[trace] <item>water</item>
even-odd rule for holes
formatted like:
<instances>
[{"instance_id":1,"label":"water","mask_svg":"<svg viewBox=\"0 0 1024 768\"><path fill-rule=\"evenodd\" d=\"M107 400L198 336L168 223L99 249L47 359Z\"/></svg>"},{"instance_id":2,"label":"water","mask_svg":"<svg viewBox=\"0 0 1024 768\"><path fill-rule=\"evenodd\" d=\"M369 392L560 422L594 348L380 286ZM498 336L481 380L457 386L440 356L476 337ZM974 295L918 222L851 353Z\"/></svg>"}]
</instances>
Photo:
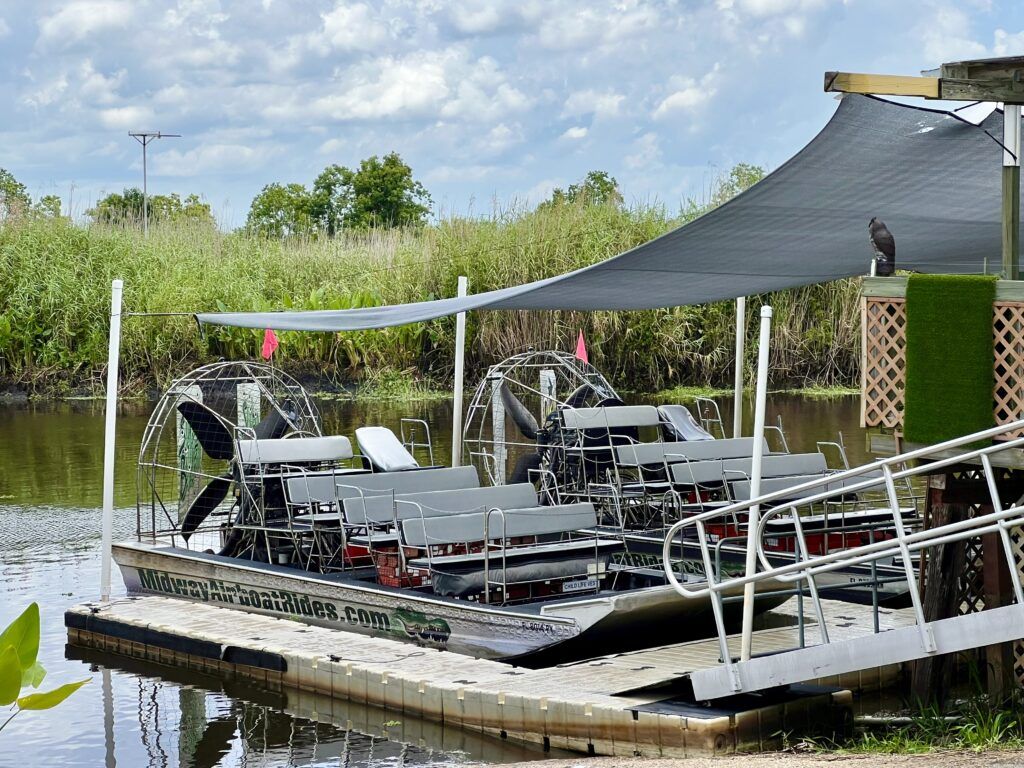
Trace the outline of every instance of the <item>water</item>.
<instances>
[{"instance_id":1,"label":"water","mask_svg":"<svg viewBox=\"0 0 1024 768\"><path fill-rule=\"evenodd\" d=\"M56 710L20 713L0 734L0 756L15 757L19 768L39 766L270 766L452 766L467 762L497 763L542 758L552 753L357 705L288 692L271 692L246 684L115 656L67 648L62 616L65 607L96 597L98 590L103 418L98 404L86 403L0 407L0 628L34 600L42 607L43 629L40 659L49 672L44 688L88 677L92 681ZM791 451L815 450L816 440L834 440L842 430L852 465L867 460L856 397L821 400L788 395L770 397L770 419L781 413ZM382 424L396 428L401 417L425 418L434 430L435 460L446 464L450 454L451 407L449 403L379 404L320 402L325 432L351 433L360 424ZM115 538L129 538L135 531L135 460L149 405L124 404L118 421ZM115 568L115 595L125 591ZM730 408L723 402L723 418L731 425Z\"/></svg>"}]
</instances>

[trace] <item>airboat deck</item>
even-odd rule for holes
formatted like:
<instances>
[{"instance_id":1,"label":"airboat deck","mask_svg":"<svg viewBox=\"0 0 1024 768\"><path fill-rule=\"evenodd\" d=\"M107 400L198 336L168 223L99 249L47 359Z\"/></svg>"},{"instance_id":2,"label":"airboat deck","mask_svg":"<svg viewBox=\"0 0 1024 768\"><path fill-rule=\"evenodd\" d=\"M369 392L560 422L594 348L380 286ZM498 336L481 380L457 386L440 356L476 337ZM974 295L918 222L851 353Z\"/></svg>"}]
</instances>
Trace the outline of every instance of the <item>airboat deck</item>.
<instances>
[{"instance_id":1,"label":"airboat deck","mask_svg":"<svg viewBox=\"0 0 1024 768\"><path fill-rule=\"evenodd\" d=\"M77 606L66 613L69 643L211 672L236 674L265 684L299 689L301 695L326 694L339 701L350 699L454 726L591 754L656 757L697 756L767 748L786 730L831 729L849 715L850 690L874 690L893 682L898 666L871 669L759 697L737 697L707 706L688 701L675 684L690 671L718 665L718 639L694 641L593 658L582 662L530 669L433 649L410 650L408 645L391 640L347 635L264 616L154 596L148 596ZM792 647L801 633L796 598L769 614L778 625L755 633L758 649ZM872 623L868 608L824 600L828 621L846 626L846 636L852 637ZM902 609L880 612L883 630L900 628L913 621Z\"/></svg>"}]
</instances>

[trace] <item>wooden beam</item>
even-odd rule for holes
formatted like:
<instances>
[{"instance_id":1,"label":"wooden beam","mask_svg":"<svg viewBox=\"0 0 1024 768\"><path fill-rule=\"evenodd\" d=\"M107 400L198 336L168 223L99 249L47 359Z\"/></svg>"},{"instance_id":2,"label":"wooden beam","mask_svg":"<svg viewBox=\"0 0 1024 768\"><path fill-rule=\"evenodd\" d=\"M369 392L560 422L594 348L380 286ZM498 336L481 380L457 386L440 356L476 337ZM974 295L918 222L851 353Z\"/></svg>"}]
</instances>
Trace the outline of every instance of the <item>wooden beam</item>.
<instances>
[{"instance_id":1,"label":"wooden beam","mask_svg":"<svg viewBox=\"0 0 1024 768\"><path fill-rule=\"evenodd\" d=\"M939 78L836 72L825 72L824 91L831 92L909 96L915 96L933 99L939 98L940 82Z\"/></svg>"}]
</instances>

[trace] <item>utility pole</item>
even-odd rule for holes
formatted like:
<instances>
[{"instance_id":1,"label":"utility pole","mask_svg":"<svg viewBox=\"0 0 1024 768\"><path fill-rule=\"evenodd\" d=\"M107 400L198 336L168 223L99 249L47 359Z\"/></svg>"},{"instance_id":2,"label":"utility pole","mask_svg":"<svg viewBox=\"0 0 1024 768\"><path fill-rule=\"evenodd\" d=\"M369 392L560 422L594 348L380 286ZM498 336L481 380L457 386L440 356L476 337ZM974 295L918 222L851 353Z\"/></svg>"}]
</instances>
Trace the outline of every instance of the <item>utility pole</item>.
<instances>
[{"instance_id":1,"label":"utility pole","mask_svg":"<svg viewBox=\"0 0 1024 768\"><path fill-rule=\"evenodd\" d=\"M1004 102L1002 190L1002 251L1003 277L1012 281L1020 278L1019 252L1020 242L1020 156L1021 152L1020 105L1024 103L1024 56L946 63L920 77L836 72L825 72L824 91L881 95L915 96L930 99L975 102Z\"/></svg>"},{"instance_id":2,"label":"utility pole","mask_svg":"<svg viewBox=\"0 0 1024 768\"><path fill-rule=\"evenodd\" d=\"M178 134L169 134L158 131L154 132L144 132L129 132L129 136L135 139L141 144L143 153L143 216L144 236L148 236L148 190L147 167L147 146L153 139L182 137Z\"/></svg>"}]
</instances>

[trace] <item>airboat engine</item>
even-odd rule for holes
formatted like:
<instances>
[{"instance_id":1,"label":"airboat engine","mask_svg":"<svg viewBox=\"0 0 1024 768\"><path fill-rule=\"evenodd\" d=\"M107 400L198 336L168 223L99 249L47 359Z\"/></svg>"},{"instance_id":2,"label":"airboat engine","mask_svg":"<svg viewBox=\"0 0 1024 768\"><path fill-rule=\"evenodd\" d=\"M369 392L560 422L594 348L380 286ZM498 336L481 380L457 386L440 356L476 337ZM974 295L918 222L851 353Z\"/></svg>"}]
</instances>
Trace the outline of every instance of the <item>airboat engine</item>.
<instances>
[{"instance_id":1,"label":"airboat engine","mask_svg":"<svg viewBox=\"0 0 1024 768\"><path fill-rule=\"evenodd\" d=\"M563 443L558 412L562 409L623 404L613 387L596 368L568 353L557 351L531 351L510 357L490 367L476 388L467 411L463 437L464 462L474 465L482 477L487 477L493 485L533 481L553 502L558 500L558 489L575 480L581 469L561 447Z\"/></svg>"}]
</instances>

